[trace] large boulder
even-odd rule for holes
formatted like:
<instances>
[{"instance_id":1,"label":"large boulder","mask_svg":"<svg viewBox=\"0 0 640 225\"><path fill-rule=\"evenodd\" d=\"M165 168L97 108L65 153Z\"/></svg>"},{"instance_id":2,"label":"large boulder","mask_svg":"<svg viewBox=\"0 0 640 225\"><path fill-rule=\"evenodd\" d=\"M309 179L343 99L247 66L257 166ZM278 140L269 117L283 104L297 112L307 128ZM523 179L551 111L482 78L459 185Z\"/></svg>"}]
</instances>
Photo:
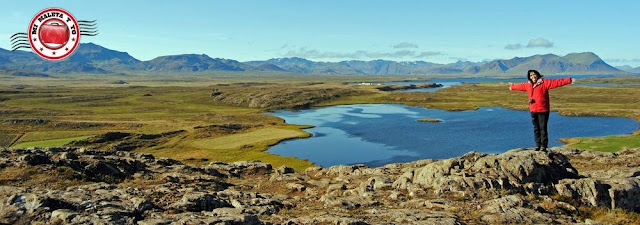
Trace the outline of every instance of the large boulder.
<instances>
[{"instance_id":1,"label":"large boulder","mask_svg":"<svg viewBox=\"0 0 640 225\"><path fill-rule=\"evenodd\" d=\"M507 196L487 201L482 204L483 206L480 212L482 215L481 220L489 224L557 224L555 223L565 224L574 222L570 217L560 216L534 210L536 207L526 200L516 194Z\"/></svg>"},{"instance_id":2,"label":"large boulder","mask_svg":"<svg viewBox=\"0 0 640 225\"><path fill-rule=\"evenodd\" d=\"M415 170L411 182L433 190L437 193L448 192L467 192L480 189L493 190L502 189L518 191L524 191L523 185L527 183L536 183L550 185L566 178L578 178L578 171L570 165L568 157L561 154L536 151L528 151L517 149L501 154L487 154L472 152L461 157L436 161ZM410 181L405 180L397 181L395 186L401 187Z\"/></svg>"},{"instance_id":3,"label":"large boulder","mask_svg":"<svg viewBox=\"0 0 640 225\"><path fill-rule=\"evenodd\" d=\"M562 180L555 186L556 191L562 196L579 199L588 205L599 206L610 208L619 208L633 211L640 212L640 149L624 149L618 152L614 153L587 151L574 149L558 149L555 151L571 158L571 163L580 170L580 174L587 177L579 180L572 179Z\"/></svg>"},{"instance_id":4,"label":"large boulder","mask_svg":"<svg viewBox=\"0 0 640 225\"><path fill-rule=\"evenodd\" d=\"M182 199L178 202L177 202L169 207L179 212L185 212L187 211L192 212L211 211L214 209L224 207L230 207L231 205L227 202L218 199L213 195L206 193L189 193L184 195Z\"/></svg>"},{"instance_id":5,"label":"large boulder","mask_svg":"<svg viewBox=\"0 0 640 225\"><path fill-rule=\"evenodd\" d=\"M206 166L204 169L213 175L220 175L238 177L246 175L261 175L270 174L274 172L273 168L271 164L265 163L258 161L240 161L228 164L221 162L213 162Z\"/></svg>"},{"instance_id":6,"label":"large boulder","mask_svg":"<svg viewBox=\"0 0 640 225\"><path fill-rule=\"evenodd\" d=\"M582 179L566 179L560 180L558 184L555 185L556 192L561 196L573 199L580 199L584 203L588 205L594 206L598 206L611 207L611 198L609 194L609 189L612 187L597 180L590 178L584 178Z\"/></svg>"},{"instance_id":7,"label":"large boulder","mask_svg":"<svg viewBox=\"0 0 640 225\"><path fill-rule=\"evenodd\" d=\"M636 177L635 178L625 179L620 181L612 182L611 183L612 188L609 191L609 195L611 198L611 208L619 208L640 212L640 178Z\"/></svg>"}]
</instances>

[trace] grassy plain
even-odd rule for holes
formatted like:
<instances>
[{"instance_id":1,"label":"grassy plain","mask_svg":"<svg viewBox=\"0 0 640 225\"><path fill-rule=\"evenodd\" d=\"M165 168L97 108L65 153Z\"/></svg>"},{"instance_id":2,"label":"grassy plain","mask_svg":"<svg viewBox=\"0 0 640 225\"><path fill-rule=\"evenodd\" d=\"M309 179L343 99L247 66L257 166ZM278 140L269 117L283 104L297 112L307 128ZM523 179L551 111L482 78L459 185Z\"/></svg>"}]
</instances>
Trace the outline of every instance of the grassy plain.
<instances>
[{"instance_id":1,"label":"grassy plain","mask_svg":"<svg viewBox=\"0 0 640 225\"><path fill-rule=\"evenodd\" d=\"M24 142L16 144L15 144L11 147L21 148L38 147L42 146L53 147L59 147L64 146L64 145L73 141L85 139L92 136L78 136L80 137L65 138L57 139L53 139L41 141L36 141Z\"/></svg>"},{"instance_id":2,"label":"grassy plain","mask_svg":"<svg viewBox=\"0 0 640 225\"><path fill-rule=\"evenodd\" d=\"M53 146L65 144L70 141L109 132L123 132L140 135L156 134L180 131L175 134L151 139L115 139L100 145L90 145L105 149L126 144L134 147L134 151L147 152L163 157L171 157L188 163L203 164L214 161L260 160L277 166L288 165L299 171L314 164L306 160L273 155L265 151L268 147L286 139L308 137L302 126L287 124L281 119L263 113L275 109L298 109L319 106L368 103L397 103L450 110L472 110L485 106L497 106L526 111L527 94L508 90L506 83L489 83L467 84L444 89L433 93L415 92L400 93L379 91L375 86L344 85L345 82L369 82L413 79L417 77L365 76L264 75L223 73L192 76L92 76L41 78L20 78L0 76L0 146L26 147L40 145ZM601 87L569 86L551 90L552 109L564 115L583 115L627 117L640 121L640 86ZM629 136L597 138L574 138L563 140L571 146L602 151L616 151L624 147L640 147L640 132ZM129 85L112 84L118 80L125 80ZM621 82L619 78L599 78L616 82ZM632 77L624 81L634 83L636 78Z\"/></svg>"}]
</instances>

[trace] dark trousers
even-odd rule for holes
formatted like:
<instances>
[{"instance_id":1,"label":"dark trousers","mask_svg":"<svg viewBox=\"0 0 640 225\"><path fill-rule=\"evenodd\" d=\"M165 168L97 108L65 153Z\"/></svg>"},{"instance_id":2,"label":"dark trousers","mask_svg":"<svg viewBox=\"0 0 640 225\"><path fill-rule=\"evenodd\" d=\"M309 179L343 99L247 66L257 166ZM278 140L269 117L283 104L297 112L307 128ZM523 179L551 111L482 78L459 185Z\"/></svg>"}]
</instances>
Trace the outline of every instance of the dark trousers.
<instances>
[{"instance_id":1,"label":"dark trousers","mask_svg":"<svg viewBox=\"0 0 640 225\"><path fill-rule=\"evenodd\" d=\"M544 147L542 148L547 148L548 146L548 137L547 126L549 118L549 112L531 112L532 124L533 122L534 128L534 136L537 148L538 147L539 148Z\"/></svg>"}]
</instances>

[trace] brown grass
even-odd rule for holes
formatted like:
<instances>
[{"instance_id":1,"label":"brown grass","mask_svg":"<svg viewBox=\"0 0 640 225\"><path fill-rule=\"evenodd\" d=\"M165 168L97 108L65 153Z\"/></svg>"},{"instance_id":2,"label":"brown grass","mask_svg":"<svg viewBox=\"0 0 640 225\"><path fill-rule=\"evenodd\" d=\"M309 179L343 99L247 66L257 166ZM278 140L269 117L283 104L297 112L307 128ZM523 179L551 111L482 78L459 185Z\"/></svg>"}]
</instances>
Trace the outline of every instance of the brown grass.
<instances>
[{"instance_id":1,"label":"brown grass","mask_svg":"<svg viewBox=\"0 0 640 225\"><path fill-rule=\"evenodd\" d=\"M82 180L82 175L68 167L57 167L53 169L45 170L38 167L29 167L25 168L21 167L8 167L0 170L0 185L6 185L29 188L36 187L55 189L64 189L73 186L84 184L86 182Z\"/></svg>"},{"instance_id":2,"label":"brown grass","mask_svg":"<svg viewBox=\"0 0 640 225\"><path fill-rule=\"evenodd\" d=\"M579 208L579 212L580 216L584 219L589 219L613 224L626 225L636 225L640 224L640 214L638 213L628 211L621 209L608 209L600 207L590 207L584 206Z\"/></svg>"}]
</instances>

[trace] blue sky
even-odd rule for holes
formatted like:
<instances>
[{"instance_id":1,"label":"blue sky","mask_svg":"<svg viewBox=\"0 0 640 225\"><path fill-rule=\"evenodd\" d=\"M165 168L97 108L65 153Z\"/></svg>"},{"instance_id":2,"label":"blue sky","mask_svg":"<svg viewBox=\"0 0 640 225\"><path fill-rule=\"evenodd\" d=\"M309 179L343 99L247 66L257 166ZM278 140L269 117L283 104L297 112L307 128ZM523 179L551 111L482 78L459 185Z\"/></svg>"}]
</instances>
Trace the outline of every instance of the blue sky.
<instances>
[{"instance_id":1,"label":"blue sky","mask_svg":"<svg viewBox=\"0 0 640 225\"><path fill-rule=\"evenodd\" d=\"M297 56L319 61L390 59L400 61L414 61L421 60L440 63L448 63L460 60L481 61L501 58L503 59L549 53L563 55L573 52L593 51L610 64L640 66L640 15L636 11L640 6L638 1L477 1L347 1L304 1L300 0L282 1L111 1L48 0L30 1L2 1L4 13L0 14L0 37L6 37L5 41L0 41L0 48L10 49L9 36L18 32L26 32L30 19L39 11L48 7L60 7L70 11L77 19L98 21L100 33L97 37L83 37L80 42L92 42L114 50L125 51L142 61L163 55L194 53L243 61Z\"/></svg>"}]
</instances>

